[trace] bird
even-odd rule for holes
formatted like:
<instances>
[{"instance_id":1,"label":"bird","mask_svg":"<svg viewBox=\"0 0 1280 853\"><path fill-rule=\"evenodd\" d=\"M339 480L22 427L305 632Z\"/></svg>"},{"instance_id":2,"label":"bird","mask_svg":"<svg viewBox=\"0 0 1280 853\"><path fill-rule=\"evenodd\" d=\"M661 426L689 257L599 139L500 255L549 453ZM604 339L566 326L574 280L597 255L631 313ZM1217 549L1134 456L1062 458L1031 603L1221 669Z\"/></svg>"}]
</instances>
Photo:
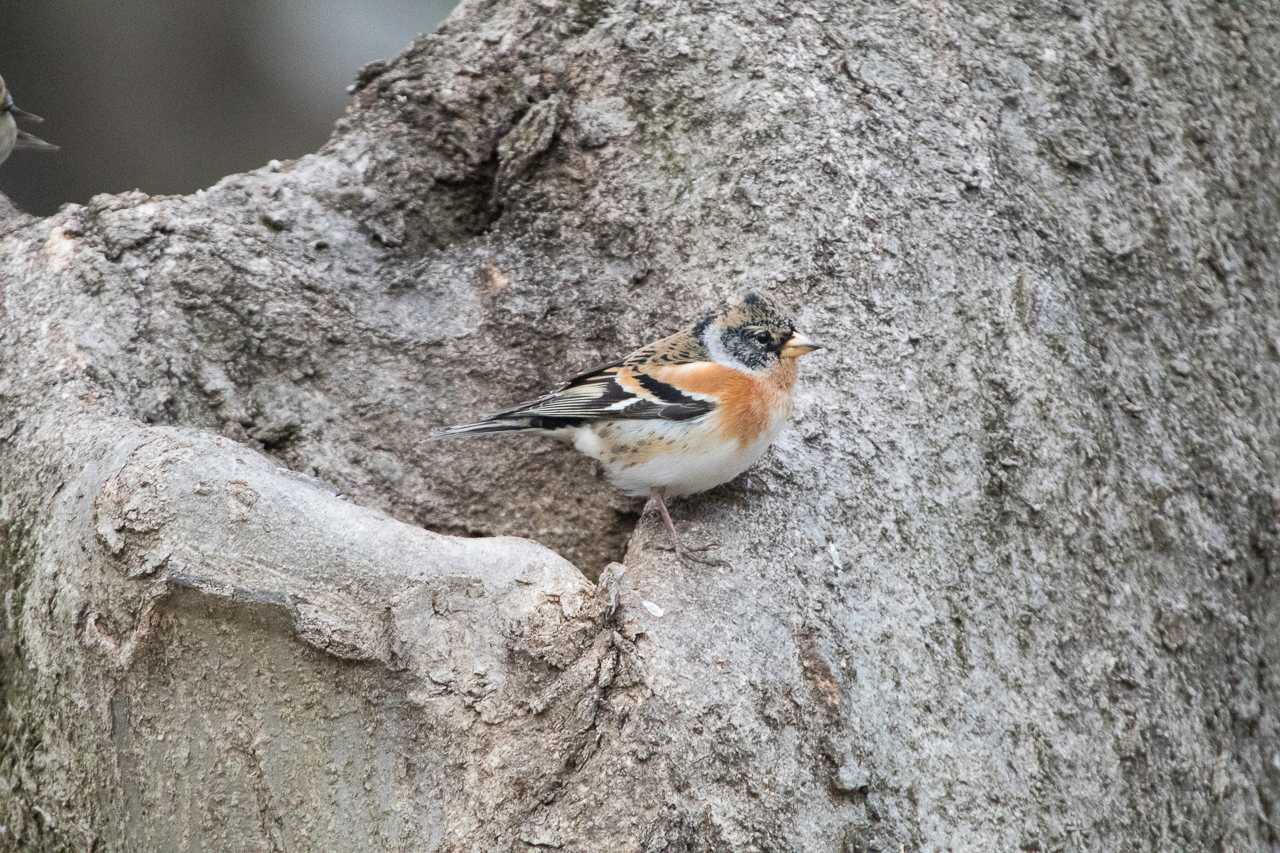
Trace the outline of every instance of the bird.
<instances>
[{"instance_id":1,"label":"bird","mask_svg":"<svg viewBox=\"0 0 1280 853\"><path fill-rule=\"evenodd\" d=\"M797 330L791 317L760 292L746 292L684 328L618 359L574 376L549 393L475 421L442 428L432 434L432 439L514 432L545 435L572 444L575 449L598 462L610 483L629 496L647 496L653 500L671 537L671 547L682 562L691 556L681 543L665 501L701 492L732 480L759 461L791 417L798 358L824 347Z\"/></svg>"},{"instance_id":2,"label":"bird","mask_svg":"<svg viewBox=\"0 0 1280 853\"><path fill-rule=\"evenodd\" d=\"M0 164L4 163L15 148L24 148L47 151L57 151L58 147L18 128L17 120L21 119L35 123L44 122L41 117L17 107L1 76L0 78Z\"/></svg>"}]
</instances>

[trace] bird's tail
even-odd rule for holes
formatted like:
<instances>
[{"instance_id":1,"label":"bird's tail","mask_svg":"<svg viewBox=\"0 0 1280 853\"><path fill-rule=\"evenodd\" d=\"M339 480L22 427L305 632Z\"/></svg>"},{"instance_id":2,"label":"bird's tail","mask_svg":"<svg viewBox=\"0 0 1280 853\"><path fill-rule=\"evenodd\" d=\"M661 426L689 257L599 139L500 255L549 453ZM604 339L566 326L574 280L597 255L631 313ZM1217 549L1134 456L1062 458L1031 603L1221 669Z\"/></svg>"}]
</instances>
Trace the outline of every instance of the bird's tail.
<instances>
[{"instance_id":1,"label":"bird's tail","mask_svg":"<svg viewBox=\"0 0 1280 853\"><path fill-rule=\"evenodd\" d=\"M430 439L437 439L461 436L470 436L531 429L531 424L526 420L497 420L492 419L441 428L431 432Z\"/></svg>"}]
</instances>

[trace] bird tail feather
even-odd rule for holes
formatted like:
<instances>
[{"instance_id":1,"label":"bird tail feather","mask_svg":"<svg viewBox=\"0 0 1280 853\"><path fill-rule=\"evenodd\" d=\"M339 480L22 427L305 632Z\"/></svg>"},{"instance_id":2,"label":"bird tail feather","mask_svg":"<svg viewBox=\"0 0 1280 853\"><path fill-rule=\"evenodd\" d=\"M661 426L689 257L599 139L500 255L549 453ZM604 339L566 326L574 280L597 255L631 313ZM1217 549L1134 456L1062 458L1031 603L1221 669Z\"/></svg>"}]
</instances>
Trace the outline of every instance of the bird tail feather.
<instances>
[{"instance_id":1,"label":"bird tail feather","mask_svg":"<svg viewBox=\"0 0 1280 853\"><path fill-rule=\"evenodd\" d=\"M530 422L523 420L518 421L504 420L486 420L446 427L433 431L430 436L431 440L454 437L483 435L502 432L526 430L531 428Z\"/></svg>"}]
</instances>

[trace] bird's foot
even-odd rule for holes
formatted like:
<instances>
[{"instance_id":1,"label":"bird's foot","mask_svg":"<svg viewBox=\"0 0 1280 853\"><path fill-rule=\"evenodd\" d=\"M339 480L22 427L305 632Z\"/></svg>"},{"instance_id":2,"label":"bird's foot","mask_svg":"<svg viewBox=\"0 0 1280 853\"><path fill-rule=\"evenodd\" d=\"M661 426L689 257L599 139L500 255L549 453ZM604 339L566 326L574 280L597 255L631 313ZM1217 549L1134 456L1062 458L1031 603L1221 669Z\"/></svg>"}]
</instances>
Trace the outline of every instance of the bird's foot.
<instances>
[{"instance_id":1,"label":"bird's foot","mask_svg":"<svg viewBox=\"0 0 1280 853\"><path fill-rule=\"evenodd\" d=\"M720 548L720 543L710 542L702 545L690 546L682 544L668 545L664 544L654 546L659 550L667 552L674 552L678 560L683 563L695 563L710 567L726 567L730 565L728 561L716 557L708 556L707 552Z\"/></svg>"},{"instance_id":2,"label":"bird's foot","mask_svg":"<svg viewBox=\"0 0 1280 853\"><path fill-rule=\"evenodd\" d=\"M702 556L704 552L719 547L719 543L711 543L693 548L692 553L682 545L666 506L664 498L660 490L654 489L651 494L670 535L671 546L656 546L663 550L674 551L677 557L682 563L693 562L708 566L729 566L728 562L714 558Z\"/></svg>"}]
</instances>

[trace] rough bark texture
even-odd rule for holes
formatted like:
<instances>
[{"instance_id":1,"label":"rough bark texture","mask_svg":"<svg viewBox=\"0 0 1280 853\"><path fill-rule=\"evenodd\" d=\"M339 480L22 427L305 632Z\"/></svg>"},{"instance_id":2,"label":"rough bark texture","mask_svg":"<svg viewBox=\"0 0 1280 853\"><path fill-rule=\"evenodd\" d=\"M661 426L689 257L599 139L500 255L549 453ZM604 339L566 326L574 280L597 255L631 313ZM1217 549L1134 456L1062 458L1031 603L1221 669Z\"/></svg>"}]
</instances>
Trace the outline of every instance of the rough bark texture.
<instances>
[{"instance_id":1,"label":"rough bark texture","mask_svg":"<svg viewBox=\"0 0 1280 853\"><path fill-rule=\"evenodd\" d=\"M438 33L361 74L353 105L324 150L181 198L106 196L39 221L8 211L0 231L0 581L4 592L0 844L22 849L789 850L1249 850L1280 847L1280 281L1279 10L1271 3L814 3L467 1ZM726 569L686 569L673 562L657 520L611 493L571 451L526 440L428 444L428 428L530 396L572 370L627 350L747 285L770 289L834 349L804 364L794 427L749 480L675 506L688 539L720 541ZM567 555L593 582L549 549L518 539L454 539L425 531L529 536Z\"/></svg>"}]
</instances>

